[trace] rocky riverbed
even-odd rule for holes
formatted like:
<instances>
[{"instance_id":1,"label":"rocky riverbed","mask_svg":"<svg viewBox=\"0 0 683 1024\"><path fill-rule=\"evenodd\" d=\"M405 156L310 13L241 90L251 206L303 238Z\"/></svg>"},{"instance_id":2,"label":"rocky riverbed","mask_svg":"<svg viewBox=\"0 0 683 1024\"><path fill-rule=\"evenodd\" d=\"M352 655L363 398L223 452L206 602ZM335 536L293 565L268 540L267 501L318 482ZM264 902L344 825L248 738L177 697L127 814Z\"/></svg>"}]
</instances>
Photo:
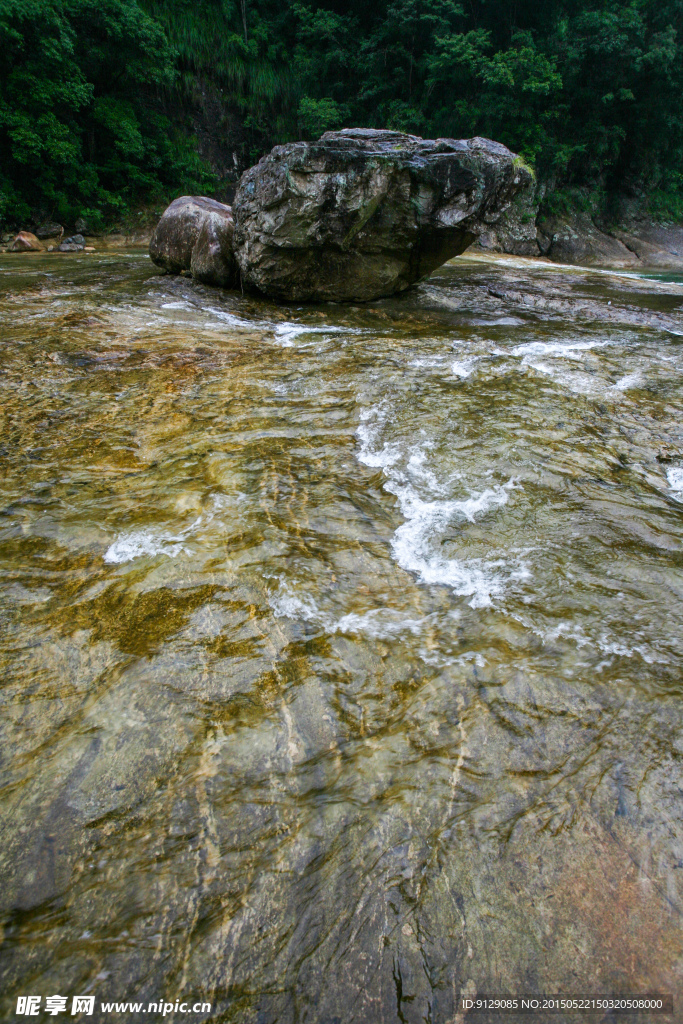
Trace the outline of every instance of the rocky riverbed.
<instances>
[{"instance_id":1,"label":"rocky riverbed","mask_svg":"<svg viewBox=\"0 0 683 1024\"><path fill-rule=\"evenodd\" d=\"M207 1000L214 1019L233 1024L447 1024L499 1020L499 1015L463 1016L462 994L665 992L683 1006L683 758L681 696L683 593L683 277L581 270L515 258L460 257L402 296L363 305L288 306L159 274L143 251L0 257L3 474L0 483L2 724L1 985L4 1019L12 1017L18 995L94 994L101 1022L100 1000ZM209 1019L170 1012L166 1021ZM679 1017L642 1015L651 1024Z\"/></svg>"}]
</instances>

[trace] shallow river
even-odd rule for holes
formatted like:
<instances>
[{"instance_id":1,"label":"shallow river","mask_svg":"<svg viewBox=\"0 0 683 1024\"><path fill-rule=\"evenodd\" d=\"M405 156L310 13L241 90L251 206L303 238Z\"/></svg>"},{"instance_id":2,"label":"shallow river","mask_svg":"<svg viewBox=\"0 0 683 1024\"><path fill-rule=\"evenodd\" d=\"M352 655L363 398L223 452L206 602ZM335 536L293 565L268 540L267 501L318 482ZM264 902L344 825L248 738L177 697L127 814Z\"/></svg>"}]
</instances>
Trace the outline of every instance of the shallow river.
<instances>
[{"instance_id":1,"label":"shallow river","mask_svg":"<svg viewBox=\"0 0 683 1024\"><path fill-rule=\"evenodd\" d=\"M285 307L159 275L143 252L73 256L2 256L0 263L1 402L0 565L1 760L0 969L4 1021L24 994L68 996L65 1019L148 1021L153 1013L104 1014L100 1000L211 1002L211 1020L240 1024L446 1024L522 1018L462 1015L461 995L673 993L678 1012L627 1019L680 1022L683 1002L683 280L583 271L512 259L460 258L406 296L363 306ZM70 1017L72 995L96 995L95 1014ZM604 1020L601 1014L523 1018L537 1021ZM172 1010L164 1021L199 1021L209 1016Z\"/></svg>"}]
</instances>

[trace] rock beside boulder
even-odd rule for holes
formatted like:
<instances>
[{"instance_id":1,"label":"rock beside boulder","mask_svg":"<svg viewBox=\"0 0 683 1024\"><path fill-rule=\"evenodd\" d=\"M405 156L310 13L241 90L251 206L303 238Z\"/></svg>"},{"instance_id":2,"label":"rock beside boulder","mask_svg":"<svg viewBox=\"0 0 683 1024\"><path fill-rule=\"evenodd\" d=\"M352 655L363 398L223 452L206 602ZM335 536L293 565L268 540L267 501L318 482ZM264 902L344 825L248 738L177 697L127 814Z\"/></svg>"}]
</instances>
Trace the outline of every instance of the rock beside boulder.
<instances>
[{"instance_id":1,"label":"rock beside boulder","mask_svg":"<svg viewBox=\"0 0 683 1024\"><path fill-rule=\"evenodd\" d=\"M595 266L606 266L618 268L636 267L640 265L638 257L617 238L598 229L587 212L577 212L565 217L553 217L540 220L539 225L542 251L553 261L562 263Z\"/></svg>"},{"instance_id":2,"label":"rock beside boulder","mask_svg":"<svg viewBox=\"0 0 683 1024\"><path fill-rule=\"evenodd\" d=\"M46 222L36 227L35 234L39 240L46 239L61 238L64 232L63 226L55 222Z\"/></svg>"},{"instance_id":3,"label":"rock beside boulder","mask_svg":"<svg viewBox=\"0 0 683 1024\"><path fill-rule=\"evenodd\" d=\"M62 252L68 252L83 251L85 247L85 239L80 233L67 238L57 247L57 251Z\"/></svg>"},{"instance_id":4,"label":"rock beside boulder","mask_svg":"<svg viewBox=\"0 0 683 1024\"><path fill-rule=\"evenodd\" d=\"M233 206L235 221L235 253L244 284L283 301L372 299L402 291L466 249L532 181L531 173L508 148L486 139L431 141L393 131L349 129L325 134L316 143L301 142L278 147L242 176Z\"/></svg>"},{"instance_id":5,"label":"rock beside boulder","mask_svg":"<svg viewBox=\"0 0 683 1024\"><path fill-rule=\"evenodd\" d=\"M236 287L239 283L239 272L232 250L234 228L231 207L204 197L183 196L171 203L162 216L152 236L149 249L151 258L155 264L170 273L176 274L187 271L204 283L226 287Z\"/></svg>"},{"instance_id":6,"label":"rock beside boulder","mask_svg":"<svg viewBox=\"0 0 683 1024\"><path fill-rule=\"evenodd\" d=\"M32 251L37 252L44 251L44 248L35 234L27 231L20 231L16 236L9 249L12 252L27 252Z\"/></svg>"},{"instance_id":7,"label":"rock beside boulder","mask_svg":"<svg viewBox=\"0 0 683 1024\"><path fill-rule=\"evenodd\" d=\"M683 254L673 248L668 248L664 245L655 243L644 238L637 234L617 228L611 228L610 233L621 242L632 252L636 255L643 265L654 268L683 269ZM648 232L656 237L654 225ZM671 246L671 241L667 237L667 243ZM648 234L647 227L643 233ZM672 245L676 245L675 239Z\"/></svg>"},{"instance_id":8,"label":"rock beside boulder","mask_svg":"<svg viewBox=\"0 0 683 1024\"><path fill-rule=\"evenodd\" d=\"M234 230L234 223L231 216L227 217L211 216L206 218L201 227L191 254L190 269L193 278L209 285L226 288L237 287L239 283L239 271L232 251Z\"/></svg>"},{"instance_id":9,"label":"rock beside boulder","mask_svg":"<svg viewBox=\"0 0 683 1024\"><path fill-rule=\"evenodd\" d=\"M513 200L497 221L489 226L479 237L474 246L484 251L502 253L521 256L538 257L540 252L537 236L536 219L545 188L532 185Z\"/></svg>"}]
</instances>

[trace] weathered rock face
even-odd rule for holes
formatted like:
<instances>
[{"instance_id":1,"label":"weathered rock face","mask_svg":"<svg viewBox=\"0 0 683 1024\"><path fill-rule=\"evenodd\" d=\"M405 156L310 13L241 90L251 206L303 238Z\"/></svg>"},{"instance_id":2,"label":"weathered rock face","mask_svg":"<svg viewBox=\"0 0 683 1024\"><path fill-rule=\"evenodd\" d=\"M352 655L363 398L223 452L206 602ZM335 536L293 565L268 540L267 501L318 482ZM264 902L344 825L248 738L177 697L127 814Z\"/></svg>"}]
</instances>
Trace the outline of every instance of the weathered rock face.
<instances>
[{"instance_id":1,"label":"weathered rock face","mask_svg":"<svg viewBox=\"0 0 683 1024\"><path fill-rule=\"evenodd\" d=\"M208 198L184 196L177 199L166 209L155 230L150 243L150 255L154 263L171 273L191 272L193 276L204 283L226 287L236 286L239 282L239 271L232 252L232 243L234 226L230 207Z\"/></svg>"},{"instance_id":2,"label":"weathered rock face","mask_svg":"<svg viewBox=\"0 0 683 1024\"><path fill-rule=\"evenodd\" d=\"M635 267L639 265L639 259L619 238L604 233L597 228L588 214L583 212L576 212L571 215L541 219L539 226L542 240L546 240L545 244L541 243L542 251L553 261L570 264L617 267L622 268Z\"/></svg>"},{"instance_id":3,"label":"weathered rock face","mask_svg":"<svg viewBox=\"0 0 683 1024\"><path fill-rule=\"evenodd\" d=\"M85 240L84 236L80 234L76 234L65 239L61 242L57 248L57 251L62 252L74 252L83 251L85 246Z\"/></svg>"},{"instance_id":4,"label":"weathered rock face","mask_svg":"<svg viewBox=\"0 0 683 1024\"><path fill-rule=\"evenodd\" d=\"M481 234L475 244L477 248L486 251L520 256L539 257L540 251L537 236L536 220L545 189L543 185L528 187L513 200L497 221L489 226Z\"/></svg>"},{"instance_id":5,"label":"weathered rock face","mask_svg":"<svg viewBox=\"0 0 683 1024\"><path fill-rule=\"evenodd\" d=\"M239 270L233 254L233 245L234 223L230 213L226 216L209 215L202 224L191 254L190 268L193 278L210 285L227 288L237 287L239 283ZM231 211L226 205L225 210Z\"/></svg>"},{"instance_id":6,"label":"weathered rock face","mask_svg":"<svg viewBox=\"0 0 683 1024\"><path fill-rule=\"evenodd\" d=\"M232 207L235 220L235 253L244 283L274 297L291 301L369 299L402 291L466 249L490 224L494 224L511 200L531 183L531 174L506 147L486 139L430 141L397 132L360 129L326 133L318 142L279 146L243 175Z\"/></svg>"},{"instance_id":7,"label":"weathered rock face","mask_svg":"<svg viewBox=\"0 0 683 1024\"><path fill-rule=\"evenodd\" d=\"M15 252L42 251L45 249L35 234L27 231L19 231L10 247L10 251Z\"/></svg>"},{"instance_id":8,"label":"weathered rock face","mask_svg":"<svg viewBox=\"0 0 683 1024\"><path fill-rule=\"evenodd\" d=\"M63 226L55 222L45 222L38 226L35 231L37 238L42 240L44 239L61 238L64 232Z\"/></svg>"}]
</instances>

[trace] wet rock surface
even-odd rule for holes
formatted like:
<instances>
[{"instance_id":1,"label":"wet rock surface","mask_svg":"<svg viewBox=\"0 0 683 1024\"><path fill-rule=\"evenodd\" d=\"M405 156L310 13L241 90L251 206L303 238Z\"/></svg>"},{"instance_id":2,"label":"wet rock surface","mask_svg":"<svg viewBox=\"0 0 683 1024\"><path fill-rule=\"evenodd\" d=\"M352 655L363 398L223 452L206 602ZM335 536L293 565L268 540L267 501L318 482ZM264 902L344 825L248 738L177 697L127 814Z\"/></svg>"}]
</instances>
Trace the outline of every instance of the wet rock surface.
<instances>
[{"instance_id":1,"label":"wet rock surface","mask_svg":"<svg viewBox=\"0 0 683 1024\"><path fill-rule=\"evenodd\" d=\"M683 777L681 553L683 530L683 275L673 281L466 255L401 296L365 305L291 307L157 273L144 253L0 259L2 474L0 481L1 846L0 851L0 1017L14 1020L17 995L94 994L93 1023L106 1024L100 1000L156 1001L164 993L212 1003L211 1019L230 1024L469 1024L458 1003L462 993L670 993L683 1002ZM536 1014L538 1024L583 1024L600 1016ZM677 1016L643 1013L639 1024L680 1024ZM502 1024L496 1012L476 1022Z\"/></svg>"},{"instance_id":2,"label":"wet rock surface","mask_svg":"<svg viewBox=\"0 0 683 1024\"><path fill-rule=\"evenodd\" d=\"M536 223L540 202L544 191L543 186L539 189L535 181L510 203L495 222L487 226L486 230L481 233L474 247L486 252L496 252L514 255L534 257L539 255L538 233Z\"/></svg>"},{"instance_id":3,"label":"wet rock surface","mask_svg":"<svg viewBox=\"0 0 683 1024\"><path fill-rule=\"evenodd\" d=\"M604 266L620 268L636 267L640 265L637 255L616 237L606 234L597 227L587 213L578 212L569 217L554 217L541 219L538 225L542 233L548 240L547 256L554 261L570 264Z\"/></svg>"},{"instance_id":4,"label":"wet rock surface","mask_svg":"<svg viewBox=\"0 0 683 1024\"><path fill-rule=\"evenodd\" d=\"M235 287L239 280L239 274L232 250L232 241L234 228L231 207L204 197L183 196L171 203L161 218L152 236L149 249L150 255L155 264L170 273L177 274L188 271L204 283L226 287Z\"/></svg>"},{"instance_id":5,"label":"wet rock surface","mask_svg":"<svg viewBox=\"0 0 683 1024\"><path fill-rule=\"evenodd\" d=\"M233 252L233 243L234 225L231 215L217 215L213 213L205 218L200 228L191 254L190 271L193 278L205 284L226 288L233 288L239 286L239 270Z\"/></svg>"},{"instance_id":6,"label":"wet rock surface","mask_svg":"<svg viewBox=\"0 0 683 1024\"><path fill-rule=\"evenodd\" d=\"M640 217L629 216L629 207L622 209L622 221L607 223L594 212L578 209L560 216L541 215L540 210L546 189L543 184L535 184L514 200L495 223L482 233L473 248L477 251L534 257L541 255L555 262L571 265L629 269L645 268L683 270L683 231L680 227L659 225Z\"/></svg>"},{"instance_id":7,"label":"wet rock surface","mask_svg":"<svg viewBox=\"0 0 683 1024\"><path fill-rule=\"evenodd\" d=\"M432 141L389 131L353 129L327 133L316 143L296 143L278 147L242 176L233 206L235 221L235 251L243 283L275 298L292 301L365 300L400 292L430 274L435 268L464 251L532 179L528 171L507 148L485 139Z\"/></svg>"}]
</instances>

